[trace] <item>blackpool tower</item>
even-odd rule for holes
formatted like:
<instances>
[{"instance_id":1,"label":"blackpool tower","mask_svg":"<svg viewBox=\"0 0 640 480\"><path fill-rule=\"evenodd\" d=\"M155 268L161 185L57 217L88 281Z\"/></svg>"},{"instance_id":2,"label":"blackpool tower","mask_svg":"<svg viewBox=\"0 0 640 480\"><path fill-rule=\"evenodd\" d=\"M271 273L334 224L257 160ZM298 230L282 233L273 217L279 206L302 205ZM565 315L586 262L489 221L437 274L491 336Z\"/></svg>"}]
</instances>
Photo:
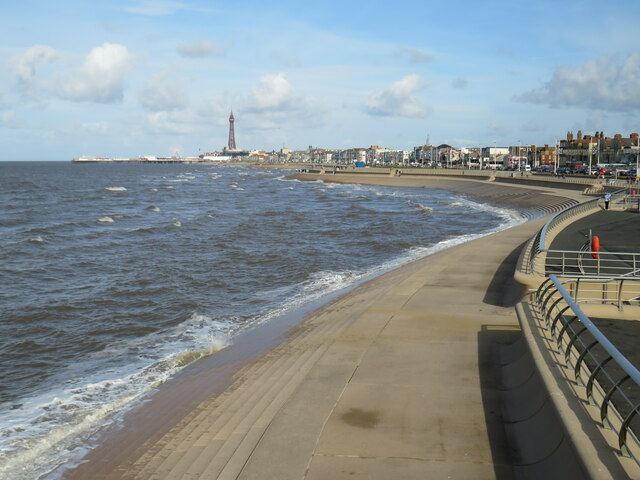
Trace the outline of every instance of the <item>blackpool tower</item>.
<instances>
[{"instance_id":1,"label":"blackpool tower","mask_svg":"<svg viewBox=\"0 0 640 480\"><path fill-rule=\"evenodd\" d=\"M234 129L234 118L232 110L229 119L229 129L228 146L227 150L236 150L235 134Z\"/></svg>"}]
</instances>

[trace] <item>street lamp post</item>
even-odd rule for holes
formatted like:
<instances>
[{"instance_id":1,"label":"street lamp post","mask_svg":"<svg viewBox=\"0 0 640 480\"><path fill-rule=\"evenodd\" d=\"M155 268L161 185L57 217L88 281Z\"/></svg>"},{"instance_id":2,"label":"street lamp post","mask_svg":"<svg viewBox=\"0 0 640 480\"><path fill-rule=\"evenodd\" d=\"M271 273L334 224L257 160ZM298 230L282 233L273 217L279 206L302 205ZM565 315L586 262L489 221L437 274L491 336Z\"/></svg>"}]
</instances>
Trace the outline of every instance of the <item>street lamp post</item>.
<instances>
[{"instance_id":1,"label":"street lamp post","mask_svg":"<svg viewBox=\"0 0 640 480\"><path fill-rule=\"evenodd\" d=\"M640 155L640 137L636 138L636 171L635 180L637 183L638 179L638 163L640 163L640 162L638 162Z\"/></svg>"}]
</instances>

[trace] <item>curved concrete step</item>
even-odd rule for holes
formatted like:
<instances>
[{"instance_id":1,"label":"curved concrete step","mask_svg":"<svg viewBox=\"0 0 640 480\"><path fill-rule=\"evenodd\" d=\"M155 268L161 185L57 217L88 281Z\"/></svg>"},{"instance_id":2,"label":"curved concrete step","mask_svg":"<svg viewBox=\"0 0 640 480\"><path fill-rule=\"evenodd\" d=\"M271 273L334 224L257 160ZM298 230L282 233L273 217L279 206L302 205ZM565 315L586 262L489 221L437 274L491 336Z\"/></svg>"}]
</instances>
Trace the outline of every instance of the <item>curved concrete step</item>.
<instances>
[{"instance_id":1,"label":"curved concrete step","mask_svg":"<svg viewBox=\"0 0 640 480\"><path fill-rule=\"evenodd\" d=\"M219 412L218 420L205 433L210 438L189 444L185 450L179 453L180 457L174 462L172 457L155 471L151 478L166 479L182 478L183 474L194 469L198 471L202 463L208 463L210 458L216 454L228 438L245 418L252 418L256 409L264 408L262 402L267 402L275 394L277 389L281 388L281 381L288 378L293 374L292 370L298 368L298 362L306 360L306 356L311 356L303 353L297 360L289 364L284 362L284 371L274 374L270 378L280 375L280 380L272 381L270 387L264 382L246 391L251 395L238 409L226 408Z\"/></svg>"},{"instance_id":2,"label":"curved concrete step","mask_svg":"<svg viewBox=\"0 0 640 480\"><path fill-rule=\"evenodd\" d=\"M241 407L246 401L242 397L247 395L246 390L241 387L233 390L227 390L223 397L219 397L203 402L196 410L181 421L161 439L157 442L155 448L150 448L147 454L137 460L131 470L135 478L146 478L167 461L172 462L175 457L180 457L182 452L185 452L200 435L202 430L210 428L213 423L220 420L220 416L211 414L211 408L218 403L217 409L227 410L226 402L230 404L232 409ZM266 361L262 364L256 364L248 366L249 372L244 372L244 375L250 375L252 370L256 370L255 374L261 375L273 368L274 363L283 366L285 361L277 358L273 361Z\"/></svg>"},{"instance_id":3,"label":"curved concrete step","mask_svg":"<svg viewBox=\"0 0 640 480\"><path fill-rule=\"evenodd\" d=\"M311 369L326 350L326 346L318 349L313 356L299 371L270 402L256 419L249 419L241 425L235 433L207 466L204 472L207 476L220 479L229 478L235 479L248 459L273 418L286 402L303 380L307 372Z\"/></svg>"},{"instance_id":4,"label":"curved concrete step","mask_svg":"<svg viewBox=\"0 0 640 480\"><path fill-rule=\"evenodd\" d=\"M143 468L139 470L135 478L180 478L185 466L189 466L202 456L211 455L219 447L209 441L199 441L200 436L217 430L217 435L226 435L231 426L247 416L246 410L253 408L262 396L268 395L265 390L272 392L282 388L280 380L290 378L291 374L286 374L287 370L294 373L307 356L308 346L314 343L314 339L334 336L336 331L344 327L348 323L343 320L339 322L329 322L325 325L298 332L296 341L302 345L296 357L276 355L276 362L266 362L252 372L240 372L240 379L253 379L254 388L250 391L239 386L228 398L213 400L222 402L215 410L220 413L212 419L207 417L205 409L189 420L197 425L191 426L189 439L182 437L179 442L174 438L155 454L154 458L146 458L137 463L147 462Z\"/></svg>"},{"instance_id":5,"label":"curved concrete step","mask_svg":"<svg viewBox=\"0 0 640 480\"><path fill-rule=\"evenodd\" d=\"M153 478L154 472L170 472L178 462L188 462L196 453L198 447L197 443L203 434L227 421L244 408L249 408L250 402L255 400L256 393L240 386L232 391L225 392L224 396L216 398L203 408L198 416L176 427L175 432L170 432L167 436L169 440L153 458L146 460L142 458L140 463L145 463L144 468L137 473L136 478ZM265 362L265 364L259 373L264 374L272 370L276 372L285 371L288 367L283 359Z\"/></svg>"}]
</instances>

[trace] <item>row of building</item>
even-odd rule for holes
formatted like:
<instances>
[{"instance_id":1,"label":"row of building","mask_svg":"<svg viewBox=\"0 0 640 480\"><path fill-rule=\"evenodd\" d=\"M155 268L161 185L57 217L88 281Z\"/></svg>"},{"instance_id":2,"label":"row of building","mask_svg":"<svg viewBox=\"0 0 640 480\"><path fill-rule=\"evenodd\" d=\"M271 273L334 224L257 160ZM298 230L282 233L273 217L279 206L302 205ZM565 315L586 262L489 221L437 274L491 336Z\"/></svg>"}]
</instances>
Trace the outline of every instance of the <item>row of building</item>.
<instances>
[{"instance_id":1,"label":"row of building","mask_svg":"<svg viewBox=\"0 0 640 480\"><path fill-rule=\"evenodd\" d=\"M577 168L600 165L636 165L640 156L639 134L633 133L627 138L618 133L612 137L605 137L602 131L592 135L584 135L579 131L574 135L572 131L567 133L566 138L558 142L553 146L522 145L503 147L487 147L457 148L447 144L435 145L427 144L415 147L411 150L395 150L373 145L367 148L355 148L332 150L309 146L307 150L295 151L285 148L273 152L257 151L247 152L246 159L263 163L305 163L343 165L380 166L391 165L442 167L451 168L493 168L498 169L521 165Z\"/></svg>"}]
</instances>

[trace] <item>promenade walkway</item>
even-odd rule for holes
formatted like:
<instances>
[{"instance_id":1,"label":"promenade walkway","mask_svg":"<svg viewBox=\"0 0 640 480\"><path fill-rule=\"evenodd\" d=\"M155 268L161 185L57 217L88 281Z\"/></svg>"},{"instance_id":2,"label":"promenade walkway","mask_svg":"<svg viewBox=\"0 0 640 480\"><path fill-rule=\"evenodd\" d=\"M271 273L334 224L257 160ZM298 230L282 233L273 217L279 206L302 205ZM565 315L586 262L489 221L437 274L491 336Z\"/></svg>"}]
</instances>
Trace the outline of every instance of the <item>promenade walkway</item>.
<instances>
[{"instance_id":1,"label":"promenade walkway","mask_svg":"<svg viewBox=\"0 0 640 480\"><path fill-rule=\"evenodd\" d=\"M602 250L610 252L640 252L640 216L638 212L628 211L602 210L580 219L565 227L554 239L549 248L553 250L578 250L589 238L589 233L599 236Z\"/></svg>"},{"instance_id":2,"label":"promenade walkway","mask_svg":"<svg viewBox=\"0 0 640 480\"><path fill-rule=\"evenodd\" d=\"M179 421L143 438L140 444L112 441L89 457L88 461L69 474L68 478L117 479L319 479L514 478L519 468L505 434L499 399L501 387L498 356L502 346L513 342L520 333L514 308L524 289L512 279L521 246L544 224L542 218L438 253L369 281L318 311L287 334L279 345L247 364L241 364L222 393L210 396L184 414ZM557 210L559 196L536 192L536 206L549 211ZM190 384L182 382L181 389L196 388L207 376L195 376ZM172 417L176 414L165 407L152 415ZM180 391L174 391L175 408L180 409Z\"/></svg>"}]
</instances>

